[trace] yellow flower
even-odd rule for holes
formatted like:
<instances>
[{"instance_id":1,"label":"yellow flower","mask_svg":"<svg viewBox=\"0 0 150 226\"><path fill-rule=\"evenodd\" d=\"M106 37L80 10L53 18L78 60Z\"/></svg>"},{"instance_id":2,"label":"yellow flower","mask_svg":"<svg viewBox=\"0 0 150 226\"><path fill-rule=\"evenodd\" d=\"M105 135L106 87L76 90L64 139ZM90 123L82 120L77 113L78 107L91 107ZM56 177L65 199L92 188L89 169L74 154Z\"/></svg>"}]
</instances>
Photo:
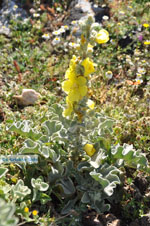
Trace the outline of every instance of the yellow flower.
<instances>
[{"instance_id":1,"label":"yellow flower","mask_svg":"<svg viewBox=\"0 0 150 226\"><path fill-rule=\"evenodd\" d=\"M19 180L18 179L16 176L12 176L11 181L15 183Z\"/></svg>"},{"instance_id":2,"label":"yellow flower","mask_svg":"<svg viewBox=\"0 0 150 226\"><path fill-rule=\"evenodd\" d=\"M71 60L70 61L70 65L76 64L77 62L77 57L74 55L73 55Z\"/></svg>"},{"instance_id":3,"label":"yellow flower","mask_svg":"<svg viewBox=\"0 0 150 226\"><path fill-rule=\"evenodd\" d=\"M146 41L145 40L144 45L150 45L150 41Z\"/></svg>"},{"instance_id":4,"label":"yellow flower","mask_svg":"<svg viewBox=\"0 0 150 226\"><path fill-rule=\"evenodd\" d=\"M95 106L94 100L93 102L91 99L88 99L87 104L88 107L93 110Z\"/></svg>"},{"instance_id":5,"label":"yellow flower","mask_svg":"<svg viewBox=\"0 0 150 226\"><path fill-rule=\"evenodd\" d=\"M29 212L29 208L27 207L25 207L24 210L25 213L28 213Z\"/></svg>"},{"instance_id":6,"label":"yellow flower","mask_svg":"<svg viewBox=\"0 0 150 226\"><path fill-rule=\"evenodd\" d=\"M68 82L66 86L67 89L69 89L68 98L68 99L70 102L74 102L77 101L77 102L83 98L87 93L87 88L86 84L87 80L82 76L80 76L76 78L77 79L73 81L69 80L71 81L68 80Z\"/></svg>"},{"instance_id":7,"label":"yellow flower","mask_svg":"<svg viewBox=\"0 0 150 226\"><path fill-rule=\"evenodd\" d=\"M86 58L86 59L82 61L81 65L84 66L84 76L87 76L92 73L95 72L94 64L95 65L93 62L94 61L92 61L88 58Z\"/></svg>"},{"instance_id":8,"label":"yellow flower","mask_svg":"<svg viewBox=\"0 0 150 226\"><path fill-rule=\"evenodd\" d=\"M39 213L38 212L37 210L33 210L32 212L33 216L35 216Z\"/></svg>"},{"instance_id":9,"label":"yellow flower","mask_svg":"<svg viewBox=\"0 0 150 226\"><path fill-rule=\"evenodd\" d=\"M111 79L113 77L113 73L111 71L107 71L105 74L105 75L107 79Z\"/></svg>"},{"instance_id":10,"label":"yellow flower","mask_svg":"<svg viewBox=\"0 0 150 226\"><path fill-rule=\"evenodd\" d=\"M145 23L144 22L143 27L148 28L149 26L149 24Z\"/></svg>"},{"instance_id":11,"label":"yellow flower","mask_svg":"<svg viewBox=\"0 0 150 226\"><path fill-rule=\"evenodd\" d=\"M72 68L68 68L65 74L65 78L68 79L72 79L70 80L75 79L76 75L76 71Z\"/></svg>"},{"instance_id":12,"label":"yellow flower","mask_svg":"<svg viewBox=\"0 0 150 226\"><path fill-rule=\"evenodd\" d=\"M70 91L73 85L73 81L71 80L67 80L63 82L62 83L62 87L63 91L67 93L67 95Z\"/></svg>"},{"instance_id":13,"label":"yellow flower","mask_svg":"<svg viewBox=\"0 0 150 226\"><path fill-rule=\"evenodd\" d=\"M74 54L72 58L70 61L69 68L67 70L65 74L65 78L68 79L72 79L76 77L76 72L77 58Z\"/></svg>"},{"instance_id":14,"label":"yellow flower","mask_svg":"<svg viewBox=\"0 0 150 226\"><path fill-rule=\"evenodd\" d=\"M63 116L65 117L70 116L73 110L73 105L70 101L69 103L68 97L66 97L67 108L63 111Z\"/></svg>"},{"instance_id":15,"label":"yellow flower","mask_svg":"<svg viewBox=\"0 0 150 226\"><path fill-rule=\"evenodd\" d=\"M84 147L84 149L88 156L89 155L90 157L93 156L96 151L92 144L86 144Z\"/></svg>"},{"instance_id":16,"label":"yellow flower","mask_svg":"<svg viewBox=\"0 0 150 226\"><path fill-rule=\"evenodd\" d=\"M69 107L65 109L62 114L63 114L63 118L64 117L70 116L73 110L73 108Z\"/></svg>"},{"instance_id":17,"label":"yellow flower","mask_svg":"<svg viewBox=\"0 0 150 226\"><path fill-rule=\"evenodd\" d=\"M102 44L108 42L109 38L109 34L105 29L101 29L98 33L96 37L96 41L98 44Z\"/></svg>"},{"instance_id":18,"label":"yellow flower","mask_svg":"<svg viewBox=\"0 0 150 226\"><path fill-rule=\"evenodd\" d=\"M93 52L93 46L90 44L88 44L87 49L88 52Z\"/></svg>"}]
</instances>

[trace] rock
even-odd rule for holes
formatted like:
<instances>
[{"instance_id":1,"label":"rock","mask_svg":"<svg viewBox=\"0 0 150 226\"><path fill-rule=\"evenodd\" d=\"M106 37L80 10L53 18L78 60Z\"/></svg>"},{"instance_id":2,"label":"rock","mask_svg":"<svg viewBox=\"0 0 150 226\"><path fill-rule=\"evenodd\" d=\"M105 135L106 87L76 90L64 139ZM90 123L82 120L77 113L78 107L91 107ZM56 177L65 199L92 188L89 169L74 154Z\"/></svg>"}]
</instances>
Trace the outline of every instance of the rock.
<instances>
[{"instance_id":1,"label":"rock","mask_svg":"<svg viewBox=\"0 0 150 226\"><path fill-rule=\"evenodd\" d=\"M102 21L103 16L108 16L109 18L109 8L107 7L96 7L92 6L92 8L94 12L95 21L99 23L103 22Z\"/></svg>"},{"instance_id":2,"label":"rock","mask_svg":"<svg viewBox=\"0 0 150 226\"><path fill-rule=\"evenodd\" d=\"M94 15L94 13L92 9L91 4L88 0L78 0L78 2L75 6L75 8L81 10L81 12L88 14L90 14Z\"/></svg>"},{"instance_id":3,"label":"rock","mask_svg":"<svg viewBox=\"0 0 150 226\"><path fill-rule=\"evenodd\" d=\"M90 2L87 0L74 0L76 1L72 1L71 5L70 3L69 11L69 15L65 22L63 23L67 24L71 24L72 21L80 20L81 18L85 18L84 17L89 15L90 14L94 16L94 13L91 6Z\"/></svg>"},{"instance_id":4,"label":"rock","mask_svg":"<svg viewBox=\"0 0 150 226\"><path fill-rule=\"evenodd\" d=\"M89 0L75 0L70 4L69 11L70 9L70 14L69 16L65 22L66 24L70 24L71 22L75 20L79 20L83 19L89 15L93 15L94 18L95 16L96 22L100 22L102 21L102 17L105 15L109 16L109 8L107 7L104 8L100 7L96 7L89 2Z\"/></svg>"},{"instance_id":5,"label":"rock","mask_svg":"<svg viewBox=\"0 0 150 226\"><path fill-rule=\"evenodd\" d=\"M21 95L15 95L14 97L18 104L19 105L26 106L35 104L35 103L38 99L40 96L40 94L34 90L32 89L24 89L23 88L22 93Z\"/></svg>"}]
</instances>

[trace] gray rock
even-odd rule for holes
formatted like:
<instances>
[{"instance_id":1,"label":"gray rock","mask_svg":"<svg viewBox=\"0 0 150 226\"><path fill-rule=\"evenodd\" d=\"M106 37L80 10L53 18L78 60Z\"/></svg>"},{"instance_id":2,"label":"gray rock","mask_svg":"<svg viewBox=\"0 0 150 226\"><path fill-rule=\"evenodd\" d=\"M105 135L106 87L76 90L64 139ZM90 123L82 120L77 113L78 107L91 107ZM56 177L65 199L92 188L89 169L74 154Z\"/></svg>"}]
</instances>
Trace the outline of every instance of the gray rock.
<instances>
[{"instance_id":1,"label":"gray rock","mask_svg":"<svg viewBox=\"0 0 150 226\"><path fill-rule=\"evenodd\" d=\"M75 20L79 20L83 17L87 16L88 14L92 14L94 17L94 13L91 6L90 2L87 0L77 0L73 1L70 5L69 10L69 16L65 22L67 24L71 24L71 22Z\"/></svg>"},{"instance_id":2,"label":"gray rock","mask_svg":"<svg viewBox=\"0 0 150 226\"><path fill-rule=\"evenodd\" d=\"M11 33L9 26L10 20L15 20L21 18L23 21L26 17L27 19L27 14L25 10L22 8L21 7L17 0L3 0L1 5L2 7L0 11L0 34L4 34L10 37Z\"/></svg>"},{"instance_id":3,"label":"gray rock","mask_svg":"<svg viewBox=\"0 0 150 226\"><path fill-rule=\"evenodd\" d=\"M35 103L41 96L39 93L32 89L24 89L23 88L22 93L21 95L14 95L13 98L15 98L16 102L17 100L18 105L26 106L30 105L34 105Z\"/></svg>"},{"instance_id":4,"label":"gray rock","mask_svg":"<svg viewBox=\"0 0 150 226\"><path fill-rule=\"evenodd\" d=\"M89 0L75 0L70 4L69 11L70 11L69 16L65 22L66 24L70 24L72 20L79 20L86 16L90 15L94 15L92 16L95 17L96 21L100 23L102 21L102 17L109 14L109 10L106 6L105 8L101 7L96 7L89 2Z\"/></svg>"}]
</instances>

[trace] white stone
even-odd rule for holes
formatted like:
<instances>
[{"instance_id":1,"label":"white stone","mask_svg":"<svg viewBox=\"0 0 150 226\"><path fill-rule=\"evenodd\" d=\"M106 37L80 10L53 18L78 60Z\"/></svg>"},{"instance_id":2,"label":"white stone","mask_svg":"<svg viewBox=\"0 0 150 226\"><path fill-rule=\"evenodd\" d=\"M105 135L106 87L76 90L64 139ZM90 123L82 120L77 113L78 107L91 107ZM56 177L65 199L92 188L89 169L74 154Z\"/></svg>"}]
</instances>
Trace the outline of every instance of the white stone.
<instances>
[{"instance_id":1,"label":"white stone","mask_svg":"<svg viewBox=\"0 0 150 226\"><path fill-rule=\"evenodd\" d=\"M35 103L41 95L39 93L32 89L24 89L23 88L22 93L21 95L15 95L14 97L19 105L21 105L26 106L35 104Z\"/></svg>"}]
</instances>

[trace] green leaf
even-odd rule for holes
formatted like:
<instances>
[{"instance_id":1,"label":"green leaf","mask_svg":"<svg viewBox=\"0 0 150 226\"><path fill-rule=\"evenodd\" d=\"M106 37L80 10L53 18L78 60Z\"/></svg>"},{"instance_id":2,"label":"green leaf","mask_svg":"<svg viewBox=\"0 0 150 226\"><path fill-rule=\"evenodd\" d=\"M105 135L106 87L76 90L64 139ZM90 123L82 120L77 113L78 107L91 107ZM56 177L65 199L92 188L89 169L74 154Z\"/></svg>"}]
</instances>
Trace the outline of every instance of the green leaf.
<instances>
[{"instance_id":1,"label":"green leaf","mask_svg":"<svg viewBox=\"0 0 150 226\"><path fill-rule=\"evenodd\" d=\"M62 182L60 183L58 183L62 188L64 192L64 194L69 195L73 195L75 192L75 188L73 183L71 179L68 177L67 179L63 179L59 180Z\"/></svg>"},{"instance_id":2,"label":"green leaf","mask_svg":"<svg viewBox=\"0 0 150 226\"><path fill-rule=\"evenodd\" d=\"M92 168L88 162L86 161L83 162L80 162L77 167L77 170L81 172L83 172L85 170L91 171L89 170Z\"/></svg>"},{"instance_id":3,"label":"green leaf","mask_svg":"<svg viewBox=\"0 0 150 226\"><path fill-rule=\"evenodd\" d=\"M45 157L46 158L48 158L50 153L48 152L50 152L49 147L42 145L44 144L39 141L34 141L30 139L28 139L24 141L24 146L20 149L20 153L23 154L39 154Z\"/></svg>"},{"instance_id":4,"label":"green leaf","mask_svg":"<svg viewBox=\"0 0 150 226\"><path fill-rule=\"evenodd\" d=\"M40 201L42 205L44 205L49 201L51 201L51 197L48 195L44 193L41 193L40 196Z\"/></svg>"},{"instance_id":5,"label":"green leaf","mask_svg":"<svg viewBox=\"0 0 150 226\"><path fill-rule=\"evenodd\" d=\"M116 174L120 173L120 172L116 167L112 166L110 166L105 163L99 170L98 168L98 172L94 171L90 172L90 174L95 180L99 182L104 190L105 193L109 196L111 196L113 193L115 187L116 189L116 185L119 184L120 184L120 180L118 176Z\"/></svg>"},{"instance_id":6,"label":"green leaf","mask_svg":"<svg viewBox=\"0 0 150 226\"><path fill-rule=\"evenodd\" d=\"M17 226L18 220L19 219L14 216L15 211L16 207L15 209L15 204L11 203L7 203L2 199L0 199L0 225L3 226Z\"/></svg>"},{"instance_id":7,"label":"green leaf","mask_svg":"<svg viewBox=\"0 0 150 226\"><path fill-rule=\"evenodd\" d=\"M61 214L65 215L66 214L67 214L73 209L75 204L77 200L77 198L76 198L72 200L69 200L63 209L62 208Z\"/></svg>"},{"instance_id":8,"label":"green leaf","mask_svg":"<svg viewBox=\"0 0 150 226\"><path fill-rule=\"evenodd\" d=\"M11 191L13 198L17 200L18 199L23 200L25 196L26 196L31 193L31 190L26 186L24 186L24 184L23 180L19 179L21 180L18 180L17 184L12 186Z\"/></svg>"},{"instance_id":9,"label":"green leaf","mask_svg":"<svg viewBox=\"0 0 150 226\"><path fill-rule=\"evenodd\" d=\"M81 202L84 203L90 203L90 196L89 198L88 192L84 192L83 197L82 195Z\"/></svg>"},{"instance_id":10,"label":"green leaf","mask_svg":"<svg viewBox=\"0 0 150 226\"><path fill-rule=\"evenodd\" d=\"M122 164L124 163L126 165L130 167L133 167L142 170L146 171L149 166L148 165L148 161L143 153L138 150L136 151L133 146L134 145L124 144L122 145L124 146L120 146L119 144L115 146L114 145L111 149L112 159L112 161L114 157L114 159L118 159L120 161L122 158Z\"/></svg>"},{"instance_id":11,"label":"green leaf","mask_svg":"<svg viewBox=\"0 0 150 226\"><path fill-rule=\"evenodd\" d=\"M92 166L95 168L99 168L99 167L104 159L106 158L105 150L101 149L93 155L89 161L89 162L91 165Z\"/></svg>"},{"instance_id":12,"label":"green leaf","mask_svg":"<svg viewBox=\"0 0 150 226\"><path fill-rule=\"evenodd\" d=\"M10 131L12 131L24 136L28 137L29 138L33 138L31 139L36 140L40 138L42 134L37 131L36 129L32 129L31 127L32 123L28 120L23 120L25 121L18 121L13 123L8 129Z\"/></svg>"},{"instance_id":13,"label":"green leaf","mask_svg":"<svg viewBox=\"0 0 150 226\"><path fill-rule=\"evenodd\" d=\"M32 187L36 189L36 190L43 191L47 191L49 187L49 185L43 181L43 177L41 176L36 179L34 178L31 179L31 183Z\"/></svg>"},{"instance_id":14,"label":"green leaf","mask_svg":"<svg viewBox=\"0 0 150 226\"><path fill-rule=\"evenodd\" d=\"M61 123L58 121L52 121L46 120L48 121L45 121L42 125L45 129L48 135L51 136L55 133L61 130Z\"/></svg>"},{"instance_id":15,"label":"green leaf","mask_svg":"<svg viewBox=\"0 0 150 226\"><path fill-rule=\"evenodd\" d=\"M39 148L39 144L38 143L31 140L32 139L28 139L24 141L24 146L20 149L20 153L23 154L31 153L34 154L40 154Z\"/></svg>"},{"instance_id":16,"label":"green leaf","mask_svg":"<svg viewBox=\"0 0 150 226\"><path fill-rule=\"evenodd\" d=\"M49 180L51 184L54 184L56 180L60 178L61 176L61 174L60 174L58 169L55 169L52 165L51 167L51 172L49 174Z\"/></svg>"},{"instance_id":17,"label":"green leaf","mask_svg":"<svg viewBox=\"0 0 150 226\"><path fill-rule=\"evenodd\" d=\"M58 161L58 157L56 153L53 149L49 148L49 157L51 158L54 163Z\"/></svg>"},{"instance_id":18,"label":"green leaf","mask_svg":"<svg viewBox=\"0 0 150 226\"><path fill-rule=\"evenodd\" d=\"M0 167L0 178L4 176L5 176L5 174L9 171L7 170L9 169L5 168Z\"/></svg>"}]
</instances>

